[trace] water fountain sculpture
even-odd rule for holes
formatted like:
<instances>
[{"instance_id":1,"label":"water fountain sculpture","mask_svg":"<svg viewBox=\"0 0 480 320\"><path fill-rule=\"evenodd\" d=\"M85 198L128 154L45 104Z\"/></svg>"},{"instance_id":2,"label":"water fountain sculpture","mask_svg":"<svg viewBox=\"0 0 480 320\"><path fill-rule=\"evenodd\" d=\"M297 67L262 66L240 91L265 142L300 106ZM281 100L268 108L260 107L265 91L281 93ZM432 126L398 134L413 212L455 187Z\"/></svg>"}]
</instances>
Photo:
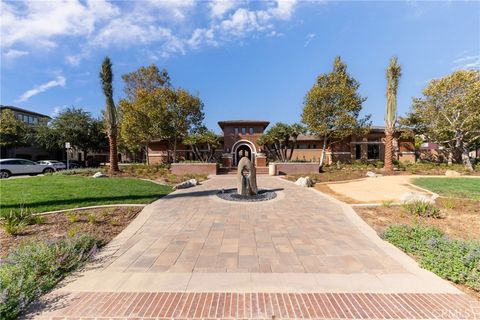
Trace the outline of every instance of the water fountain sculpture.
<instances>
[{"instance_id":1,"label":"water fountain sculpture","mask_svg":"<svg viewBox=\"0 0 480 320\"><path fill-rule=\"evenodd\" d=\"M248 157L242 157L238 163L237 174L237 189L223 189L217 193L217 196L224 200L232 201L255 202L274 199L277 195L274 190L266 190L264 189L260 190L257 188L256 173L256 169L254 165Z\"/></svg>"},{"instance_id":2,"label":"water fountain sculpture","mask_svg":"<svg viewBox=\"0 0 480 320\"><path fill-rule=\"evenodd\" d=\"M237 177L237 194L244 196L253 196L258 194L258 191L256 181L256 171L254 166L250 160L246 157L242 157L238 164Z\"/></svg>"}]
</instances>

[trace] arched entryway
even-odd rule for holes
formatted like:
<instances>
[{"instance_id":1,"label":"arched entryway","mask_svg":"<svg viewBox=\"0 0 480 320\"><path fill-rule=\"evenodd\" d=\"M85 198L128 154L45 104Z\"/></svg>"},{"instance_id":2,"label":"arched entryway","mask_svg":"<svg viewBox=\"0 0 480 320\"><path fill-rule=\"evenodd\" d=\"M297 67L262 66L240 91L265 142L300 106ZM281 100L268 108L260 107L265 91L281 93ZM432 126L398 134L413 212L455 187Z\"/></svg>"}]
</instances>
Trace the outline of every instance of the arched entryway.
<instances>
[{"instance_id":1,"label":"arched entryway","mask_svg":"<svg viewBox=\"0 0 480 320\"><path fill-rule=\"evenodd\" d=\"M255 146L249 141L237 141L234 145L232 149L233 163L234 166L237 166L239 161L242 157L246 157L255 164L255 157L256 153Z\"/></svg>"},{"instance_id":2,"label":"arched entryway","mask_svg":"<svg viewBox=\"0 0 480 320\"><path fill-rule=\"evenodd\" d=\"M236 150L236 165L237 165L241 158L246 157L251 161L252 161L252 153L251 148L247 145L246 144L239 146Z\"/></svg>"}]
</instances>

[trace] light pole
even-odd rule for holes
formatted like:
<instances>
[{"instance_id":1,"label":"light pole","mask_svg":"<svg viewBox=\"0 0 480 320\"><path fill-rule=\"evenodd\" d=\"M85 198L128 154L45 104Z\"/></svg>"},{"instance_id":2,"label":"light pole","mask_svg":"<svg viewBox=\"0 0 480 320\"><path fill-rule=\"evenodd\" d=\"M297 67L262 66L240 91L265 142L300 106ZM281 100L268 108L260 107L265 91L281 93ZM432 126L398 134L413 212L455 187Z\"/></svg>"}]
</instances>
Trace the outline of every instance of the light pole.
<instances>
[{"instance_id":1,"label":"light pole","mask_svg":"<svg viewBox=\"0 0 480 320\"><path fill-rule=\"evenodd\" d=\"M71 147L70 142L66 142L65 144L66 152L67 164L66 169L69 170L69 150Z\"/></svg>"}]
</instances>

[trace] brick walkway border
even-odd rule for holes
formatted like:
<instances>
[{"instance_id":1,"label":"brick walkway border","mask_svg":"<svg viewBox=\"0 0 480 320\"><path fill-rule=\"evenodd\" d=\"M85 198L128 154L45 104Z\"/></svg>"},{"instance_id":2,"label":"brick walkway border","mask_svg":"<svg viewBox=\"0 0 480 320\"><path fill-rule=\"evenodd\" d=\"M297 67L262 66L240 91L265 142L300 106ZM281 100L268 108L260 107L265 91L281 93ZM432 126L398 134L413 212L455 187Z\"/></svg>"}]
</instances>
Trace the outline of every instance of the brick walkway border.
<instances>
[{"instance_id":1,"label":"brick walkway border","mask_svg":"<svg viewBox=\"0 0 480 320\"><path fill-rule=\"evenodd\" d=\"M478 304L466 296L459 294L409 294L329 293L213 293L153 292L133 293L129 292L111 293L101 293L85 292L72 294L69 306L42 315L39 319L164 319L356 319L480 319Z\"/></svg>"}]
</instances>

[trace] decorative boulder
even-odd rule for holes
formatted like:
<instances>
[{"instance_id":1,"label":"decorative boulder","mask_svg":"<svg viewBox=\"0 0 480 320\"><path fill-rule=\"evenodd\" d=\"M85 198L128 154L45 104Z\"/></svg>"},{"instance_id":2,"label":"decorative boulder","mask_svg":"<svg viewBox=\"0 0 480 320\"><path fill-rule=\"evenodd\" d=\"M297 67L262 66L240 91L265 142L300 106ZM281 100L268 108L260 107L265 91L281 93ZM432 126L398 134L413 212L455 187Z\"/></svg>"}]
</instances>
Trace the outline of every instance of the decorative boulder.
<instances>
[{"instance_id":1,"label":"decorative boulder","mask_svg":"<svg viewBox=\"0 0 480 320\"><path fill-rule=\"evenodd\" d=\"M381 175L371 171L368 171L366 174L366 176L371 177L377 177L381 176Z\"/></svg>"},{"instance_id":2,"label":"decorative boulder","mask_svg":"<svg viewBox=\"0 0 480 320\"><path fill-rule=\"evenodd\" d=\"M104 178L108 177L107 175L101 172L97 172L91 177L96 178Z\"/></svg>"},{"instance_id":3,"label":"decorative boulder","mask_svg":"<svg viewBox=\"0 0 480 320\"><path fill-rule=\"evenodd\" d=\"M409 192L402 194L400 197L400 201L402 204L406 204L414 202L423 202L433 204L435 203L435 196L429 196L425 194L421 193L413 192Z\"/></svg>"},{"instance_id":4,"label":"decorative boulder","mask_svg":"<svg viewBox=\"0 0 480 320\"><path fill-rule=\"evenodd\" d=\"M196 179L191 179L186 181L185 181L178 184L173 187L174 190L189 188L197 185L198 183Z\"/></svg>"},{"instance_id":5,"label":"decorative boulder","mask_svg":"<svg viewBox=\"0 0 480 320\"><path fill-rule=\"evenodd\" d=\"M313 181L310 177L306 176L308 177L301 177L294 183L297 185L304 187L312 187L314 185Z\"/></svg>"},{"instance_id":6,"label":"decorative boulder","mask_svg":"<svg viewBox=\"0 0 480 320\"><path fill-rule=\"evenodd\" d=\"M257 195L258 191L256 180L256 169L252 162L246 157L242 157L238 163L237 176L237 192L239 195L248 196Z\"/></svg>"},{"instance_id":7,"label":"decorative boulder","mask_svg":"<svg viewBox=\"0 0 480 320\"><path fill-rule=\"evenodd\" d=\"M446 176L461 176L461 173L458 172L453 170L446 170L445 175Z\"/></svg>"}]
</instances>

